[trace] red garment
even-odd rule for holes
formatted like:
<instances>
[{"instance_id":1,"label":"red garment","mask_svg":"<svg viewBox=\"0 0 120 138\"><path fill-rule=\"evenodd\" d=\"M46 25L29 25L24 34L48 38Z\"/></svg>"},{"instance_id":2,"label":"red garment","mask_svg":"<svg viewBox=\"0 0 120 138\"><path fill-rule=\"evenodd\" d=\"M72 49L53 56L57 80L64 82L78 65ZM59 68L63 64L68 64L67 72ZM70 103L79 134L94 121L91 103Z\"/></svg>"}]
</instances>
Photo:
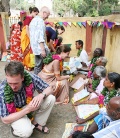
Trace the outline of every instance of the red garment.
<instances>
[{"instance_id":1,"label":"red garment","mask_svg":"<svg viewBox=\"0 0 120 138\"><path fill-rule=\"evenodd\" d=\"M13 32L12 30L10 45L11 43L10 49L11 47L11 53L10 60L13 60L22 62L23 60L23 56L21 46L21 41L20 37L21 37L20 25L18 24L13 24L12 29L13 27Z\"/></svg>"},{"instance_id":2,"label":"red garment","mask_svg":"<svg viewBox=\"0 0 120 138\"><path fill-rule=\"evenodd\" d=\"M28 27L30 23L33 18L34 17L29 16L26 16L24 22L23 20L23 24L24 26L28 25Z\"/></svg>"}]
</instances>

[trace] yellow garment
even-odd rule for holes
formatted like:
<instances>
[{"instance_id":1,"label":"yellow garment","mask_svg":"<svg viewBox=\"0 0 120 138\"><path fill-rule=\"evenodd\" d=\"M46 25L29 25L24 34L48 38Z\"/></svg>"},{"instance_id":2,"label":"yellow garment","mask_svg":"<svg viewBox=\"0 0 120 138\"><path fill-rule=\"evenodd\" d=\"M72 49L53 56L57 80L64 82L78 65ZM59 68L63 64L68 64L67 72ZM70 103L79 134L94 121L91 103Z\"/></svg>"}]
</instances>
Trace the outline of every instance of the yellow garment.
<instances>
[{"instance_id":1,"label":"yellow garment","mask_svg":"<svg viewBox=\"0 0 120 138\"><path fill-rule=\"evenodd\" d=\"M30 54L30 61L31 67L34 67L35 65L35 55L34 54Z\"/></svg>"},{"instance_id":2,"label":"yellow garment","mask_svg":"<svg viewBox=\"0 0 120 138\"><path fill-rule=\"evenodd\" d=\"M26 48L27 48L30 43L30 40L27 34L26 30L26 26L24 26L22 30L21 37L21 44L23 54ZM30 51L29 51L23 60L23 65L27 67L27 68L31 68L35 66L31 65L30 56L31 52L30 54Z\"/></svg>"}]
</instances>

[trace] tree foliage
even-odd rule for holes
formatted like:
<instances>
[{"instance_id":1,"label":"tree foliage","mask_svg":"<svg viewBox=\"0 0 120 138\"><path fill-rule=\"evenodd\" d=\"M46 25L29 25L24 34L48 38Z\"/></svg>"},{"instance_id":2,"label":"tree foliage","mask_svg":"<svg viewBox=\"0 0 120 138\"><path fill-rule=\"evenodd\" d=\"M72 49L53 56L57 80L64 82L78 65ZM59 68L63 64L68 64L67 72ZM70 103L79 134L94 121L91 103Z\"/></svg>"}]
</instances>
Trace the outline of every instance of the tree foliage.
<instances>
[{"instance_id":1,"label":"tree foliage","mask_svg":"<svg viewBox=\"0 0 120 138\"><path fill-rule=\"evenodd\" d=\"M28 3L28 1L22 0L10 0L10 5L11 9L21 10L25 10L28 11L29 7L34 6L34 4L32 3Z\"/></svg>"},{"instance_id":2,"label":"tree foliage","mask_svg":"<svg viewBox=\"0 0 120 138\"><path fill-rule=\"evenodd\" d=\"M111 14L111 9L115 9L114 8L118 3L119 0L54 0L53 3L53 7L54 13L55 11L58 15L63 16L71 10L73 11L74 15L77 14L79 15L77 16L92 16L92 17L96 16L100 16L107 15Z\"/></svg>"}]
</instances>

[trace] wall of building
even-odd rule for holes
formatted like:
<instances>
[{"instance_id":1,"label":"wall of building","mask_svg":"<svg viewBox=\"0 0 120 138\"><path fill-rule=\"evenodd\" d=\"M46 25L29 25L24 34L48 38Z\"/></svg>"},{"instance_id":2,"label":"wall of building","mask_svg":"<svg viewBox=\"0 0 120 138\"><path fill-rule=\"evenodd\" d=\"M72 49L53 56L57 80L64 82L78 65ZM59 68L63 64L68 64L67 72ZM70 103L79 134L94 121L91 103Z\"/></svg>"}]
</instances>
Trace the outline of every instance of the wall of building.
<instances>
[{"instance_id":1,"label":"wall of building","mask_svg":"<svg viewBox=\"0 0 120 138\"><path fill-rule=\"evenodd\" d=\"M107 57L108 61L107 67L108 71L112 72L115 71L119 73L120 73L120 56L119 58L120 52L120 27L116 27L118 26L114 27L113 29L109 30L107 30L107 38L106 45L105 56Z\"/></svg>"},{"instance_id":2,"label":"wall of building","mask_svg":"<svg viewBox=\"0 0 120 138\"><path fill-rule=\"evenodd\" d=\"M108 60L107 69L109 72L114 71L120 73L120 67L119 69L120 64L120 60L119 56L120 50L120 28L117 26L116 26L111 29L107 29L106 47L105 50L105 56ZM84 48L88 47L89 45L86 46L86 28L82 26L83 27L79 27L77 24L76 27L72 24L71 26L67 25L69 26L65 27L66 30L64 34L62 35L63 39L63 43L67 44L72 44L72 51L70 55L72 56L76 56L77 50L76 52L75 45L75 41L79 39L83 40L84 44ZM87 17L63 18L49 18L48 21L51 22L84 22L89 20L92 21L103 21L106 19L109 21L113 22L117 22L120 23L120 15L109 15L111 16L95 17ZM92 49L89 55L91 57L93 52L95 48L100 47L98 48L102 48L102 44L103 30L104 29L103 26L99 26L101 27L93 27L92 30Z\"/></svg>"}]
</instances>

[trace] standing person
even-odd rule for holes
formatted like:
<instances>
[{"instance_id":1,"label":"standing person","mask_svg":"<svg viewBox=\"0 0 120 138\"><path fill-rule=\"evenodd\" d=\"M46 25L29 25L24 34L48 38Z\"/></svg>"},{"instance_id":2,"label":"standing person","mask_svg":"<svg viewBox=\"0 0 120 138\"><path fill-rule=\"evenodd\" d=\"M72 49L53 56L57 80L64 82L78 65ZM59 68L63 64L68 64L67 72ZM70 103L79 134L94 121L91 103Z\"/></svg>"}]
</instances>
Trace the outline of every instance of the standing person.
<instances>
[{"instance_id":1,"label":"standing person","mask_svg":"<svg viewBox=\"0 0 120 138\"><path fill-rule=\"evenodd\" d=\"M11 53L10 60L13 61L18 61L22 62L23 60L23 56L21 46L21 32L23 23L20 21L16 24L14 24L11 26L10 35L10 47Z\"/></svg>"},{"instance_id":2,"label":"standing person","mask_svg":"<svg viewBox=\"0 0 120 138\"><path fill-rule=\"evenodd\" d=\"M51 51L51 52L55 52L56 51L54 47L54 42L58 39L58 35L59 35L65 32L65 28L62 26L57 26L56 24L55 28L51 27L46 27L46 33L48 46Z\"/></svg>"},{"instance_id":3,"label":"standing person","mask_svg":"<svg viewBox=\"0 0 120 138\"><path fill-rule=\"evenodd\" d=\"M27 16L26 16L23 22L24 27L23 27L21 35L21 44L23 55L24 56L23 63L25 67L27 70L31 70L33 67L33 65L31 65L30 56L30 55L32 52L30 44L30 38L29 29L29 25L31 21L39 12L38 8L35 7L31 8L32 7L29 8L30 14Z\"/></svg>"},{"instance_id":4,"label":"standing person","mask_svg":"<svg viewBox=\"0 0 120 138\"><path fill-rule=\"evenodd\" d=\"M45 6L41 8L39 15L34 18L31 22L29 27L30 33L30 43L33 53L35 56L35 62L34 73L37 74L42 70L43 66L43 57L44 59L49 52L49 49L45 42L45 33L46 29L44 21L49 17L50 13L49 9L47 8L49 7L45 7Z\"/></svg>"},{"instance_id":5,"label":"standing person","mask_svg":"<svg viewBox=\"0 0 120 138\"><path fill-rule=\"evenodd\" d=\"M13 135L18 136L23 138L27 138L30 137L33 132L34 128L44 133L49 133L49 129L45 126L51 111L54 105L55 101L55 97L52 95L54 91L54 87L50 86L43 81L37 76L34 74L30 74L24 70L24 67L22 63L14 61L8 63L5 67L6 80L2 81L0 85L0 115L2 122L6 124L10 124L12 128L12 131ZM36 96L34 96L35 92L35 90L38 92Z\"/></svg>"}]
</instances>

